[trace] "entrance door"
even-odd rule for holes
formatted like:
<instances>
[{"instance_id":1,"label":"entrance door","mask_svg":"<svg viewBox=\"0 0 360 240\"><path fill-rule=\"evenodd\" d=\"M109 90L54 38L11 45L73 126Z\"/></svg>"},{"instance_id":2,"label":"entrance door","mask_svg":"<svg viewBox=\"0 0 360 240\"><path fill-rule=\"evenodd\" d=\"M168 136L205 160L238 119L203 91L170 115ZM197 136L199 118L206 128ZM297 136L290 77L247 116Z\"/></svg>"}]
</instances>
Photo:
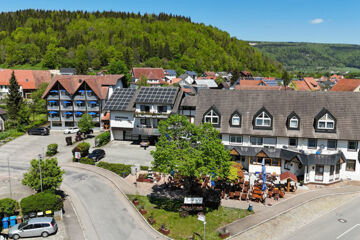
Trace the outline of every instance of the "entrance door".
<instances>
[{"instance_id":1,"label":"entrance door","mask_svg":"<svg viewBox=\"0 0 360 240\"><path fill-rule=\"evenodd\" d=\"M316 165L315 172L315 181L321 181L322 183L323 179L324 169L324 165Z\"/></svg>"}]
</instances>

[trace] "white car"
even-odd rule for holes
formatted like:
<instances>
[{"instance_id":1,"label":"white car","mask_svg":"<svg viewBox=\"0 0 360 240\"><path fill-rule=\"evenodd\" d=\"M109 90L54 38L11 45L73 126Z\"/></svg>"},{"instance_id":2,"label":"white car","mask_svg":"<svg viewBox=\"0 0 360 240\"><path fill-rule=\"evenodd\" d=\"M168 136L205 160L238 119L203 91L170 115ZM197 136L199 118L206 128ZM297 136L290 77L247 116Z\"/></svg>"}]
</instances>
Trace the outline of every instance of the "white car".
<instances>
[{"instance_id":1,"label":"white car","mask_svg":"<svg viewBox=\"0 0 360 240\"><path fill-rule=\"evenodd\" d=\"M68 128L64 130L64 134L67 134L76 133L80 130L79 129L78 127L71 127L73 128Z\"/></svg>"}]
</instances>

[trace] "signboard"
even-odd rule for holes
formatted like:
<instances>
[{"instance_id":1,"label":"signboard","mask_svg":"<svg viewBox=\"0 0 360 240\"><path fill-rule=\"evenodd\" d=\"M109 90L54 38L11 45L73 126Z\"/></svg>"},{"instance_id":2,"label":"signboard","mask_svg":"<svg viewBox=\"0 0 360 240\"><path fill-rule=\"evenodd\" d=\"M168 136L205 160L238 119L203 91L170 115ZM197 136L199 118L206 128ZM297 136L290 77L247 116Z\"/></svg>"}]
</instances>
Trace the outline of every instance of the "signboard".
<instances>
[{"instance_id":1,"label":"signboard","mask_svg":"<svg viewBox=\"0 0 360 240\"><path fill-rule=\"evenodd\" d=\"M197 218L199 220L204 222L205 224L205 215L201 214L199 214Z\"/></svg>"},{"instance_id":2,"label":"signboard","mask_svg":"<svg viewBox=\"0 0 360 240\"><path fill-rule=\"evenodd\" d=\"M203 198L199 197L198 198L194 197L185 197L184 200L184 204L203 204Z\"/></svg>"},{"instance_id":3,"label":"signboard","mask_svg":"<svg viewBox=\"0 0 360 240\"><path fill-rule=\"evenodd\" d=\"M81 157L81 156L80 152L75 152L75 159L80 159Z\"/></svg>"}]
</instances>

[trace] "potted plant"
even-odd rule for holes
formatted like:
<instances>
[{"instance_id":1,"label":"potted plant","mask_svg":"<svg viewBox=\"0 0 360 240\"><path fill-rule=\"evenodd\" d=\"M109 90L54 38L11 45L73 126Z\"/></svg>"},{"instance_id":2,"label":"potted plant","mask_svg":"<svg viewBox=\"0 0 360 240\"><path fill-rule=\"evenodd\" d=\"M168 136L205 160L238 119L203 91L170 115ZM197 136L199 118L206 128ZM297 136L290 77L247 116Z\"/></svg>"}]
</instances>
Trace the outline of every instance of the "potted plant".
<instances>
[{"instance_id":1,"label":"potted plant","mask_svg":"<svg viewBox=\"0 0 360 240\"><path fill-rule=\"evenodd\" d=\"M219 230L219 234L220 238L224 239L230 236L230 232L225 228L223 228Z\"/></svg>"},{"instance_id":2,"label":"potted plant","mask_svg":"<svg viewBox=\"0 0 360 240\"><path fill-rule=\"evenodd\" d=\"M167 228L165 224L164 222L163 225L162 223L159 229L159 231L165 235L168 235L170 233L170 229Z\"/></svg>"},{"instance_id":3,"label":"potted plant","mask_svg":"<svg viewBox=\"0 0 360 240\"><path fill-rule=\"evenodd\" d=\"M151 213L151 215L147 218L148 222L152 225L156 222L153 216L153 213Z\"/></svg>"},{"instance_id":4,"label":"potted plant","mask_svg":"<svg viewBox=\"0 0 360 240\"><path fill-rule=\"evenodd\" d=\"M135 198L133 199L133 203L135 206L139 205L139 202L137 198Z\"/></svg>"},{"instance_id":5,"label":"potted plant","mask_svg":"<svg viewBox=\"0 0 360 240\"><path fill-rule=\"evenodd\" d=\"M143 215L144 215L148 212L144 209L144 206L140 206L139 209L140 213Z\"/></svg>"}]
</instances>

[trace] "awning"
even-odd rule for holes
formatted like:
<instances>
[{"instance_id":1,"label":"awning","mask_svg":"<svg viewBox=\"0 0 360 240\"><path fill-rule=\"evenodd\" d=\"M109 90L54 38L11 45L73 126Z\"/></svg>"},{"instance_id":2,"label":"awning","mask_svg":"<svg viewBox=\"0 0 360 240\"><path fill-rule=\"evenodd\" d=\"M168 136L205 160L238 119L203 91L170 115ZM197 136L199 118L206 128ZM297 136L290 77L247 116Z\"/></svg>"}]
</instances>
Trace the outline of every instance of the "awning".
<instances>
[{"instance_id":1,"label":"awning","mask_svg":"<svg viewBox=\"0 0 360 240\"><path fill-rule=\"evenodd\" d=\"M85 90L79 90L79 92L85 92Z\"/></svg>"},{"instance_id":2,"label":"awning","mask_svg":"<svg viewBox=\"0 0 360 240\"><path fill-rule=\"evenodd\" d=\"M59 91L57 90L52 90L49 92L53 93L57 93Z\"/></svg>"},{"instance_id":3,"label":"awning","mask_svg":"<svg viewBox=\"0 0 360 240\"><path fill-rule=\"evenodd\" d=\"M64 103L72 103L69 101L64 101Z\"/></svg>"},{"instance_id":4,"label":"awning","mask_svg":"<svg viewBox=\"0 0 360 240\"><path fill-rule=\"evenodd\" d=\"M76 103L83 103L85 101L76 101Z\"/></svg>"},{"instance_id":5,"label":"awning","mask_svg":"<svg viewBox=\"0 0 360 240\"><path fill-rule=\"evenodd\" d=\"M59 112L54 111L50 111L49 114L55 114Z\"/></svg>"},{"instance_id":6,"label":"awning","mask_svg":"<svg viewBox=\"0 0 360 240\"><path fill-rule=\"evenodd\" d=\"M65 112L66 115L72 115L74 113L70 112Z\"/></svg>"},{"instance_id":7,"label":"awning","mask_svg":"<svg viewBox=\"0 0 360 240\"><path fill-rule=\"evenodd\" d=\"M85 92L92 92L92 90L88 90Z\"/></svg>"},{"instance_id":8,"label":"awning","mask_svg":"<svg viewBox=\"0 0 360 240\"><path fill-rule=\"evenodd\" d=\"M280 174L280 181L286 180L289 179L295 182L298 182L297 178L293 173L286 171L288 172L284 172Z\"/></svg>"},{"instance_id":9,"label":"awning","mask_svg":"<svg viewBox=\"0 0 360 240\"><path fill-rule=\"evenodd\" d=\"M97 101L90 101L90 104L97 104Z\"/></svg>"},{"instance_id":10,"label":"awning","mask_svg":"<svg viewBox=\"0 0 360 240\"><path fill-rule=\"evenodd\" d=\"M56 103L58 101L51 100L47 102L51 103Z\"/></svg>"},{"instance_id":11,"label":"awning","mask_svg":"<svg viewBox=\"0 0 360 240\"><path fill-rule=\"evenodd\" d=\"M76 114L81 115L84 113L82 112L76 112Z\"/></svg>"},{"instance_id":12,"label":"awning","mask_svg":"<svg viewBox=\"0 0 360 240\"><path fill-rule=\"evenodd\" d=\"M92 115L96 115L96 113L94 112L90 112L87 114Z\"/></svg>"}]
</instances>

